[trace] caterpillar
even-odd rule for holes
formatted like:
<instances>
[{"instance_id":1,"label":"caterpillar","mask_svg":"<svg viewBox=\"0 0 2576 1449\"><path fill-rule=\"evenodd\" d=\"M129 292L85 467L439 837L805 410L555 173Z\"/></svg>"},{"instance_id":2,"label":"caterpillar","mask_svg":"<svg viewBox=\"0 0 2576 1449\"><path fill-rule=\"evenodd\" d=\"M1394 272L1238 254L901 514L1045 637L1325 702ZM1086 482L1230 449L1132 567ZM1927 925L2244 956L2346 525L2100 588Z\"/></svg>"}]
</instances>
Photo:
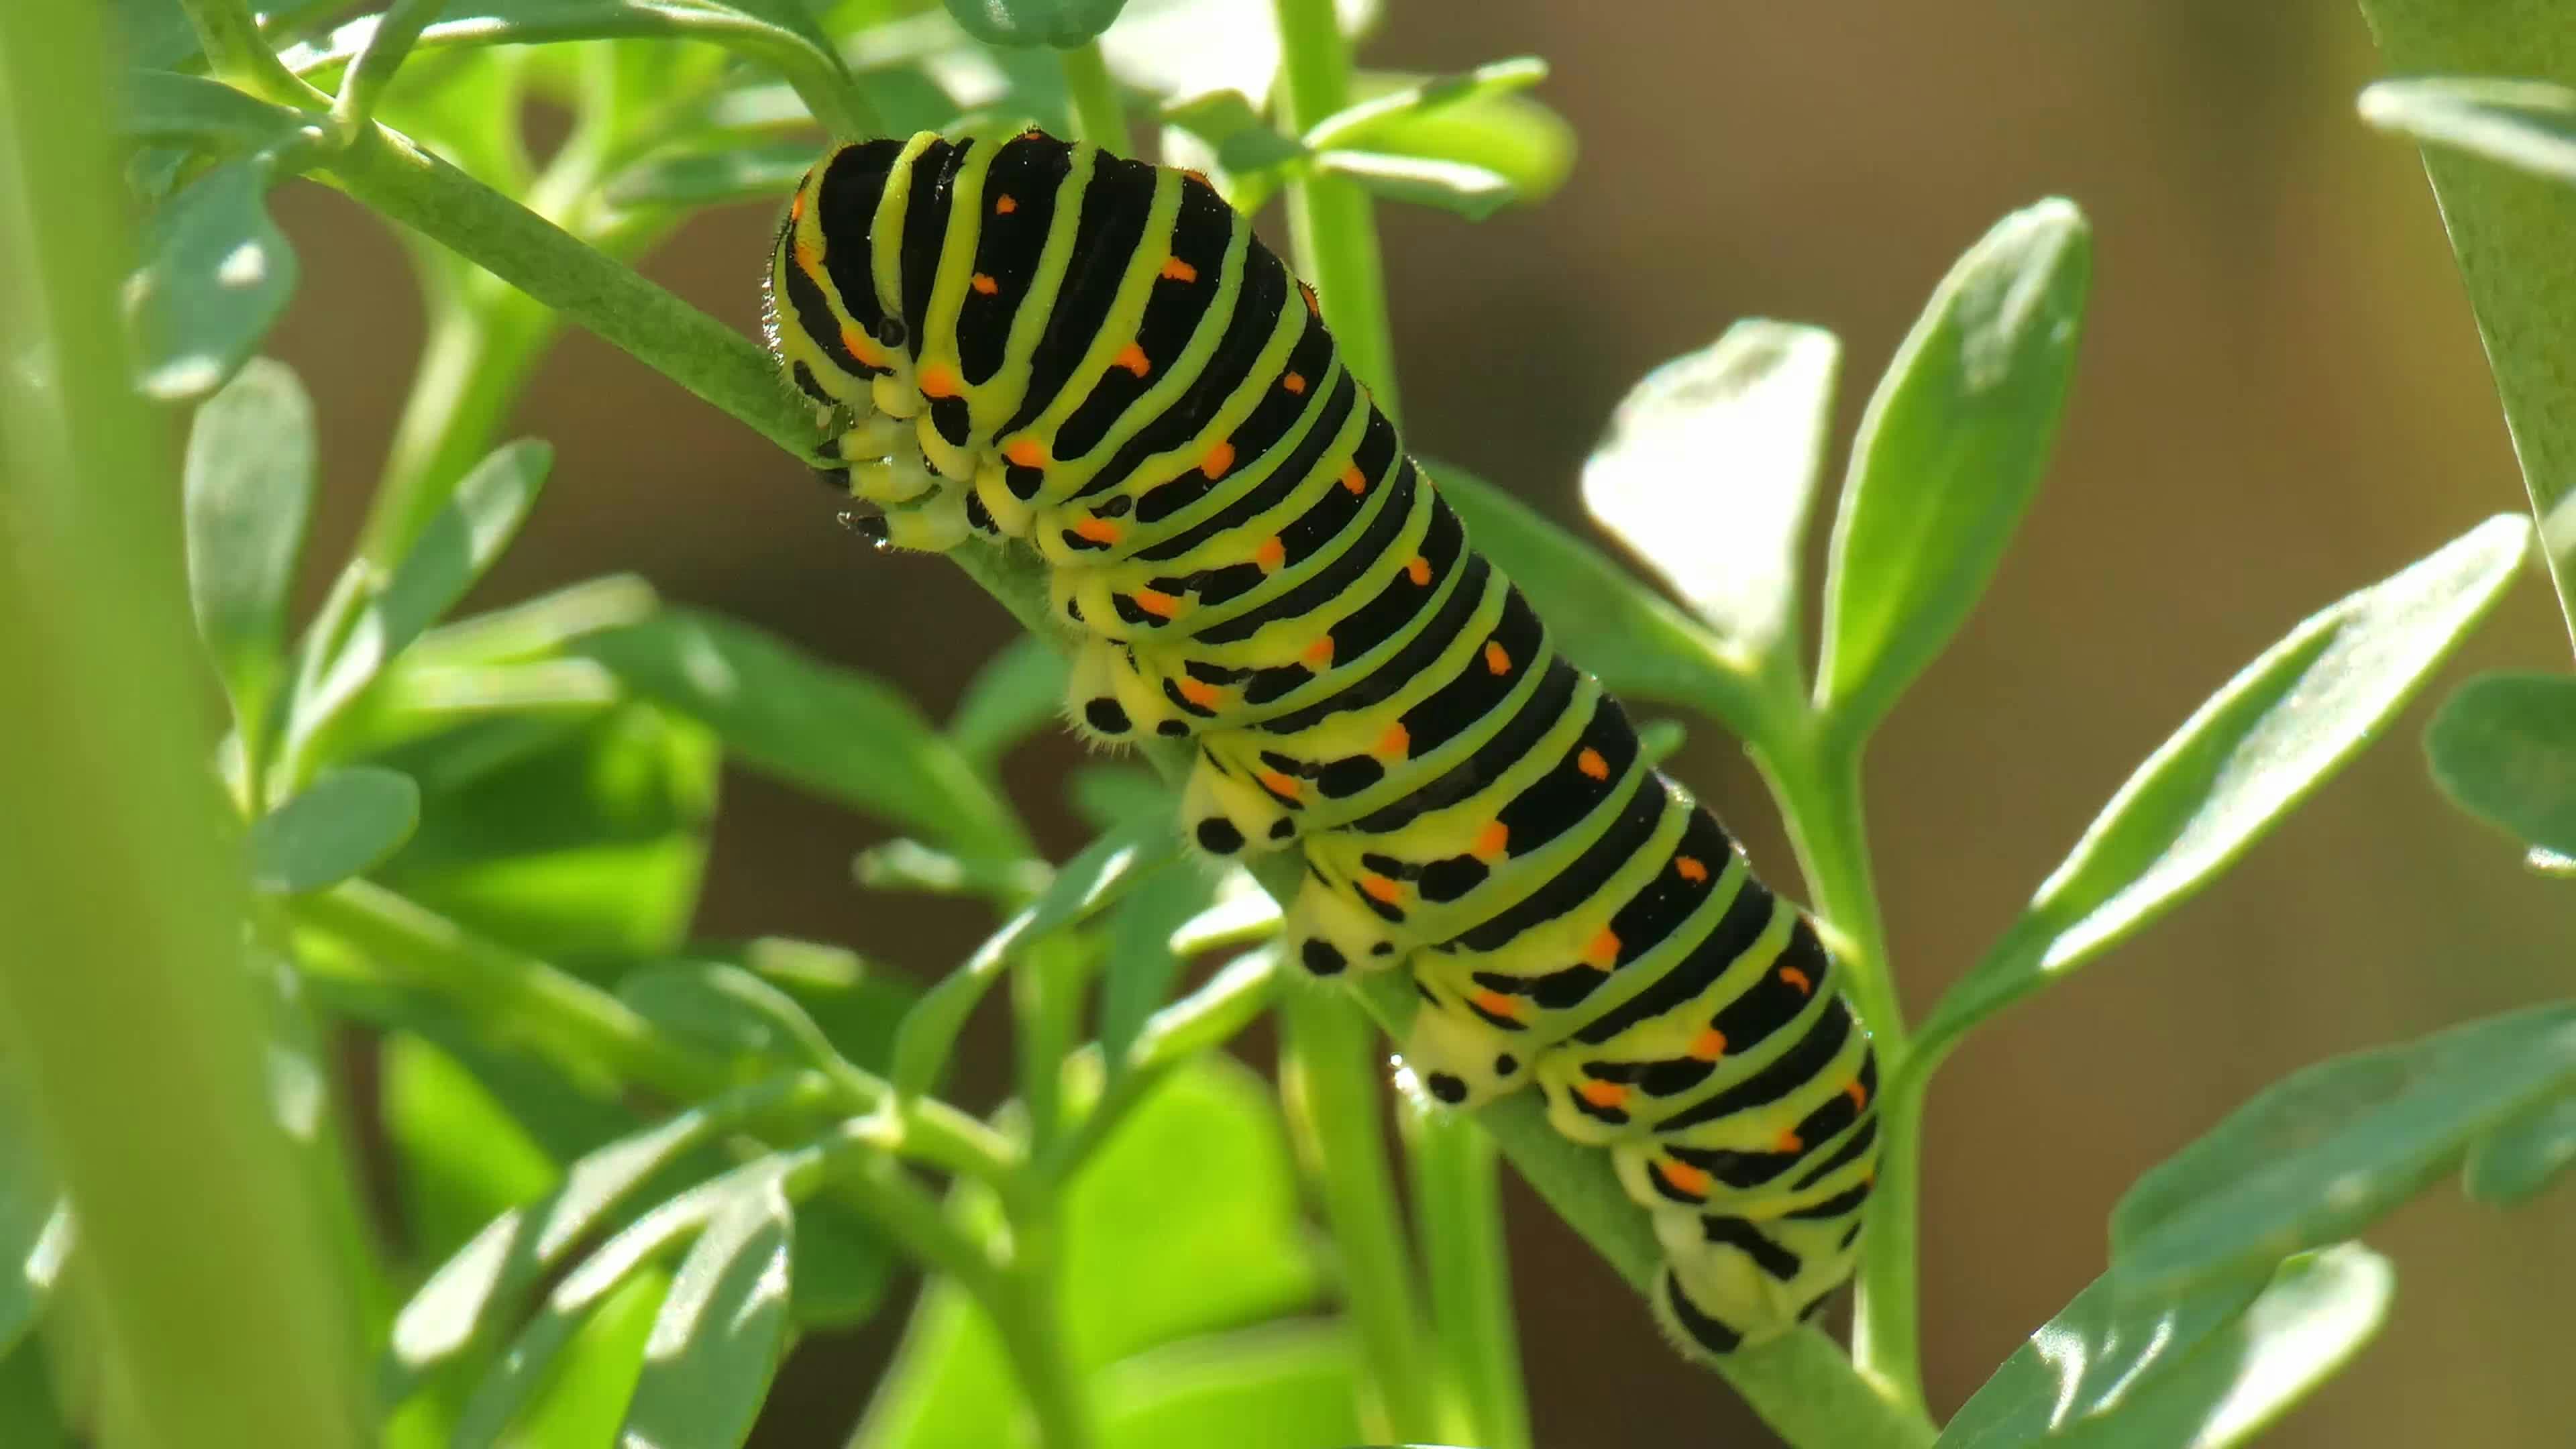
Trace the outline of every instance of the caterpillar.
<instances>
[{"instance_id":1,"label":"caterpillar","mask_svg":"<svg viewBox=\"0 0 2576 1449\"><path fill-rule=\"evenodd\" d=\"M1877 1156L1875 1059L1810 920L1751 876L1744 852L1688 791L1648 766L1622 707L1561 655L1522 593L1482 556L1337 351L1316 299L1204 177L1031 132L998 141L920 135L842 145L812 167L791 197L766 280L765 333L786 381L815 407L827 481L882 509L864 522L881 547L945 552L973 539L1026 541L1049 565L1050 605L1077 637L1068 707L1080 731L1104 745L1159 735L1193 742L1182 828L1212 856L1295 848L1305 872L1284 924L1286 947L1311 973L1404 969L1421 1000L1401 1055L1430 1094L1457 1107L1534 1086L1559 1133L1606 1149L1626 1192L1650 1211L1666 1259L1653 1296L1657 1317L1684 1348L1722 1355L1809 1318L1849 1274Z\"/></svg>"}]
</instances>

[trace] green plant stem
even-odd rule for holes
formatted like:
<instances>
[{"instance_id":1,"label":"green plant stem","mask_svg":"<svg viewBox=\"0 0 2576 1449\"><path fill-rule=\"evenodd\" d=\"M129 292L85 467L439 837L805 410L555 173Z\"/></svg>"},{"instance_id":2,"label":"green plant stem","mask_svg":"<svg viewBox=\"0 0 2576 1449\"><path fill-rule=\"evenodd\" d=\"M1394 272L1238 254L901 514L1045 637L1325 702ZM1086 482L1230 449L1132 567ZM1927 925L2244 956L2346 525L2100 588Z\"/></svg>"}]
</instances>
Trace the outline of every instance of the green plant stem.
<instances>
[{"instance_id":1,"label":"green plant stem","mask_svg":"<svg viewBox=\"0 0 2576 1449\"><path fill-rule=\"evenodd\" d=\"M1096 38L1077 47L1058 52L1077 138L1123 156L1133 156L1134 149L1121 100Z\"/></svg>"},{"instance_id":2,"label":"green plant stem","mask_svg":"<svg viewBox=\"0 0 2576 1449\"><path fill-rule=\"evenodd\" d=\"M1433 1366L1425 1352L1426 1333L1382 1129L1375 1035L1347 999L1310 987L1284 991L1279 1002L1286 1092L1293 1107L1292 1124L1306 1144L1323 1200L1325 1217L1341 1255L1341 1288L1363 1346L1363 1373L1383 1422L1372 1427L1379 1435L1404 1442L1437 1438L1440 1432Z\"/></svg>"},{"instance_id":3,"label":"green plant stem","mask_svg":"<svg viewBox=\"0 0 2576 1449\"><path fill-rule=\"evenodd\" d=\"M1381 258L1370 200L1357 184L1340 178L1309 176L1289 186L1286 199L1292 239L1304 276L1313 284L1344 361L1391 420L1398 415L1398 393ZM1348 105L1351 60L1333 0L1273 0L1282 51L1282 76L1278 99L1282 128L1296 135Z\"/></svg>"},{"instance_id":4,"label":"green plant stem","mask_svg":"<svg viewBox=\"0 0 2576 1449\"><path fill-rule=\"evenodd\" d=\"M1494 1144L1489 1134L1469 1119L1409 1094L1400 1105L1410 1159L1415 1164L1417 1237L1424 1244L1435 1342L1463 1415L1463 1438L1485 1449L1530 1449L1531 1435L1508 1272Z\"/></svg>"},{"instance_id":5,"label":"green plant stem","mask_svg":"<svg viewBox=\"0 0 2576 1449\"><path fill-rule=\"evenodd\" d=\"M1053 1215L1054 1199L1042 1196L1011 1219L1012 1248L1003 1268L991 1309L1034 1419L1042 1449L1087 1449L1097 1440L1094 1415L1085 1384L1072 1363L1059 1289L1059 1230Z\"/></svg>"},{"instance_id":6,"label":"green plant stem","mask_svg":"<svg viewBox=\"0 0 2576 1449\"><path fill-rule=\"evenodd\" d=\"M389 447L386 465L360 535L358 553L381 571L395 566L491 441L538 355L555 331L551 313L519 292L499 290L488 305L457 303L434 304L417 371Z\"/></svg>"},{"instance_id":7,"label":"green plant stem","mask_svg":"<svg viewBox=\"0 0 2576 1449\"><path fill-rule=\"evenodd\" d=\"M1908 1054L1908 1033L1897 995L1867 845L1858 742L1811 723L1781 736L1785 743L1751 751L1773 786L1813 898L1813 909L1879 1056L1882 1084L1899 1075ZM1853 1356L1859 1372L1912 1413L1926 1414L1920 1369L1917 1246L1920 1178L1920 1097L1909 1114L1882 1098L1881 1159L1862 1250Z\"/></svg>"},{"instance_id":8,"label":"green plant stem","mask_svg":"<svg viewBox=\"0 0 2576 1449\"><path fill-rule=\"evenodd\" d=\"M0 658L11 699L0 715L0 913L11 938L0 958L0 1029L47 1159L77 1207L80 1264L73 1301L101 1349L129 1443L167 1449L355 1449L365 1413L352 1354L358 1320L349 1285L334 1278L320 1207L306 1194L268 1093L266 1024L242 956L237 862L223 850L222 798L206 774L202 674L188 622L177 503L159 424L135 402L114 299L124 278L118 170L105 130L100 6L0 3L0 349Z\"/></svg>"},{"instance_id":9,"label":"green plant stem","mask_svg":"<svg viewBox=\"0 0 2576 1449\"><path fill-rule=\"evenodd\" d=\"M1195 992L1155 1013L1132 1044L1126 1071L1111 1074L1099 1099L1073 1130L1039 1152L1031 1170L1041 1182L1059 1182L1078 1171L1124 1119L1181 1061L1223 1044L1248 1026L1270 1002L1276 978L1277 953L1264 947L1226 964ZM1100 1043L1092 1042L1077 1054L1079 1067L1102 1070Z\"/></svg>"},{"instance_id":10,"label":"green plant stem","mask_svg":"<svg viewBox=\"0 0 2576 1449\"><path fill-rule=\"evenodd\" d=\"M261 33L247 0L180 0L180 5L197 34L213 75L251 94L280 105L317 110L329 107L331 99L288 71Z\"/></svg>"},{"instance_id":11,"label":"green plant stem","mask_svg":"<svg viewBox=\"0 0 2576 1449\"><path fill-rule=\"evenodd\" d=\"M346 71L333 105L334 122L345 129L367 124L385 88L403 62L420 33L451 0L395 0L378 19L358 55Z\"/></svg>"}]
</instances>

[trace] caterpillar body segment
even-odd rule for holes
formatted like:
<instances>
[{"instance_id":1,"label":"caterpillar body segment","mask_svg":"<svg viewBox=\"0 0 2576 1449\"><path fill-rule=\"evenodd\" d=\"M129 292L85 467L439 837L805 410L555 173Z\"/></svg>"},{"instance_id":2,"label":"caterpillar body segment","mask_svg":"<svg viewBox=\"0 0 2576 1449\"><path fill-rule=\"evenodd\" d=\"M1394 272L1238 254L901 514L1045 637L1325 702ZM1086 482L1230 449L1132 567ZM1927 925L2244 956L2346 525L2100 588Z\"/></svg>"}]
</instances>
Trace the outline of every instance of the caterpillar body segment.
<instances>
[{"instance_id":1,"label":"caterpillar body segment","mask_svg":"<svg viewBox=\"0 0 2576 1449\"><path fill-rule=\"evenodd\" d=\"M1211 855L1296 849L1306 876L1286 916L1287 947L1311 974L1404 970L1422 1003L1401 1050L1427 1091L1455 1105L1535 1088L1557 1131L1606 1151L1625 1190L1652 1213L1670 1262L1654 1296L1657 1318L1689 1349L1723 1354L1809 1317L1850 1272L1877 1156L1876 1065L1811 924L1760 883L1715 817L1641 758L1635 729L1594 679L1558 655L1537 612L1484 557L1338 354L1313 296L1201 178L1028 132L997 143L922 135L841 146L810 171L793 196L768 272L768 336L788 382L817 407L831 482L883 510L882 542L936 552L979 538L1026 540L1049 565L1051 611L1077 636L1068 705L1078 729L1097 742L1186 737L1197 752L1182 798L1183 829Z\"/></svg>"}]
</instances>

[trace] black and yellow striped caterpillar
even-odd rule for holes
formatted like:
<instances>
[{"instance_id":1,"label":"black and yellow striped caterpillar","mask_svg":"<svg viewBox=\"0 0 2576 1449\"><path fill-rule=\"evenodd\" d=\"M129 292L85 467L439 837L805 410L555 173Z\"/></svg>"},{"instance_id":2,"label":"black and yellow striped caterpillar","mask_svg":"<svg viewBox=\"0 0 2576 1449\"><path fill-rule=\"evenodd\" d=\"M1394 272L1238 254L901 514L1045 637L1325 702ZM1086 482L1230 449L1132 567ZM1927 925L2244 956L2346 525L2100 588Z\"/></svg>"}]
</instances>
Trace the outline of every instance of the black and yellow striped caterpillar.
<instances>
[{"instance_id":1,"label":"black and yellow striped caterpillar","mask_svg":"<svg viewBox=\"0 0 2576 1449\"><path fill-rule=\"evenodd\" d=\"M1111 742L1146 732L1195 740L1185 828L1214 855L1295 845L1307 871L1285 923L1289 947L1311 972L1405 968L1423 1001L1402 1055L1434 1096L1464 1105L1535 1082L1557 1131L1609 1149L1628 1193L1652 1211L1667 1255L1657 1311L1688 1344L1722 1354L1808 1316L1849 1272L1876 1160L1875 1068L1867 1035L1832 979L1834 965L1804 915L1764 888L1714 817L1642 760L1633 727L1595 679L1558 656L1525 598L1480 555L1337 352L1314 297L1204 178L1029 132L997 143L922 135L837 148L796 190L768 275L770 341L788 378L839 431L821 447L888 545L946 551L976 534L1031 541L1051 567L1053 606L1080 635L1070 706L1086 733Z\"/></svg>"}]
</instances>

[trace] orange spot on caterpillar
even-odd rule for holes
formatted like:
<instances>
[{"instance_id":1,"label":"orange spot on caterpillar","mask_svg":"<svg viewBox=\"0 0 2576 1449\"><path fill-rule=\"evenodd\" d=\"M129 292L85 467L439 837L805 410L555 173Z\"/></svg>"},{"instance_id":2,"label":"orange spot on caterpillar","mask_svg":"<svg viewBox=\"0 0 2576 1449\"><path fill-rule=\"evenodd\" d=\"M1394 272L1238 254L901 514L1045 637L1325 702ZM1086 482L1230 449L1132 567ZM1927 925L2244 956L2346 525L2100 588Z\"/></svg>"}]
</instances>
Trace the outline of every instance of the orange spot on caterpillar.
<instances>
[{"instance_id":1,"label":"orange spot on caterpillar","mask_svg":"<svg viewBox=\"0 0 2576 1449\"><path fill-rule=\"evenodd\" d=\"M1416 555L1406 566L1406 575L1415 586L1426 586L1430 583L1432 572L1430 563L1426 556Z\"/></svg>"},{"instance_id":2,"label":"orange spot on caterpillar","mask_svg":"<svg viewBox=\"0 0 2576 1449\"><path fill-rule=\"evenodd\" d=\"M1707 866L1695 857L1685 855L1675 857L1675 872L1686 881L1693 883L1703 883L1709 878L1709 872Z\"/></svg>"},{"instance_id":3,"label":"orange spot on caterpillar","mask_svg":"<svg viewBox=\"0 0 2576 1449\"><path fill-rule=\"evenodd\" d=\"M1075 525L1073 531L1082 538L1102 544L1114 543L1120 535L1120 528L1113 522L1093 516L1087 516Z\"/></svg>"},{"instance_id":4,"label":"orange spot on caterpillar","mask_svg":"<svg viewBox=\"0 0 2576 1449\"><path fill-rule=\"evenodd\" d=\"M1220 691L1213 685L1191 678L1183 678L1177 682L1176 688L1186 701L1204 708L1213 707L1220 698ZM1264 780L1272 778L1265 773ZM1293 786L1287 793L1293 793Z\"/></svg>"},{"instance_id":5,"label":"orange spot on caterpillar","mask_svg":"<svg viewBox=\"0 0 2576 1449\"><path fill-rule=\"evenodd\" d=\"M994 207L995 214L1007 215L1016 211L1018 204L1015 198L1009 194L1005 193L997 197Z\"/></svg>"},{"instance_id":6,"label":"orange spot on caterpillar","mask_svg":"<svg viewBox=\"0 0 2576 1449\"><path fill-rule=\"evenodd\" d=\"M1489 989L1480 989L1471 999L1474 1005L1491 1014L1517 1020L1519 1015L1519 1004L1516 999Z\"/></svg>"},{"instance_id":7,"label":"orange spot on caterpillar","mask_svg":"<svg viewBox=\"0 0 2576 1449\"><path fill-rule=\"evenodd\" d=\"M1275 570L1284 564L1286 555L1283 538L1275 535L1264 541L1254 552L1253 561L1265 572Z\"/></svg>"},{"instance_id":8,"label":"orange spot on caterpillar","mask_svg":"<svg viewBox=\"0 0 2576 1449\"><path fill-rule=\"evenodd\" d=\"M801 187L791 199L790 214L791 223L800 222L807 206L807 192Z\"/></svg>"},{"instance_id":9,"label":"orange spot on caterpillar","mask_svg":"<svg viewBox=\"0 0 2576 1449\"><path fill-rule=\"evenodd\" d=\"M1706 1171L1680 1161L1657 1161L1656 1168L1670 1186L1690 1197L1704 1199L1711 1188L1712 1178Z\"/></svg>"},{"instance_id":10,"label":"orange spot on caterpillar","mask_svg":"<svg viewBox=\"0 0 2576 1449\"><path fill-rule=\"evenodd\" d=\"M1782 1153L1796 1153L1804 1150L1804 1142L1793 1129L1784 1129L1775 1143L1773 1150Z\"/></svg>"},{"instance_id":11,"label":"orange spot on caterpillar","mask_svg":"<svg viewBox=\"0 0 2576 1449\"><path fill-rule=\"evenodd\" d=\"M796 266L811 277L823 278L823 258L821 250L811 242L801 238L793 244L793 255Z\"/></svg>"},{"instance_id":12,"label":"orange spot on caterpillar","mask_svg":"<svg viewBox=\"0 0 2576 1449\"><path fill-rule=\"evenodd\" d=\"M998 284L995 278L986 274L976 273L971 276L970 285L975 292L989 296L997 294Z\"/></svg>"},{"instance_id":13,"label":"orange spot on caterpillar","mask_svg":"<svg viewBox=\"0 0 2576 1449\"><path fill-rule=\"evenodd\" d=\"M1303 650L1300 657L1307 663L1318 666L1329 664L1334 654L1334 643L1331 635L1327 634L1320 637Z\"/></svg>"},{"instance_id":14,"label":"orange spot on caterpillar","mask_svg":"<svg viewBox=\"0 0 2576 1449\"><path fill-rule=\"evenodd\" d=\"M1813 987L1810 977L1801 969L1793 966L1783 966L1780 971L1780 978L1792 986L1803 995L1811 995Z\"/></svg>"},{"instance_id":15,"label":"orange spot on caterpillar","mask_svg":"<svg viewBox=\"0 0 2576 1449\"><path fill-rule=\"evenodd\" d=\"M1616 933L1605 927L1588 943L1583 956L1587 962L1605 968L1613 966L1617 960L1621 943Z\"/></svg>"},{"instance_id":16,"label":"orange spot on caterpillar","mask_svg":"<svg viewBox=\"0 0 2576 1449\"><path fill-rule=\"evenodd\" d=\"M1509 835L1508 826L1499 820L1488 823L1479 830L1471 846L1472 853L1480 857L1494 857L1503 854L1508 847Z\"/></svg>"},{"instance_id":17,"label":"orange spot on caterpillar","mask_svg":"<svg viewBox=\"0 0 2576 1449\"><path fill-rule=\"evenodd\" d=\"M1607 780L1609 772L1606 759L1595 749L1586 746L1577 757L1577 768L1584 775L1596 781Z\"/></svg>"},{"instance_id":18,"label":"orange spot on caterpillar","mask_svg":"<svg viewBox=\"0 0 2576 1449\"><path fill-rule=\"evenodd\" d=\"M1713 1027L1702 1032L1691 1044L1688 1052L1694 1059L1706 1062L1714 1062L1722 1057L1727 1047L1727 1038Z\"/></svg>"},{"instance_id":19,"label":"orange spot on caterpillar","mask_svg":"<svg viewBox=\"0 0 2576 1449\"><path fill-rule=\"evenodd\" d=\"M1512 666L1512 661L1509 654L1498 641L1489 640L1483 649L1483 659L1490 673L1499 676L1508 674Z\"/></svg>"},{"instance_id":20,"label":"orange spot on caterpillar","mask_svg":"<svg viewBox=\"0 0 2576 1449\"><path fill-rule=\"evenodd\" d=\"M1307 387L1306 379L1299 373L1291 371L1284 374L1281 380L1281 386L1292 395L1303 395Z\"/></svg>"},{"instance_id":21,"label":"orange spot on caterpillar","mask_svg":"<svg viewBox=\"0 0 2576 1449\"><path fill-rule=\"evenodd\" d=\"M1200 471L1211 481L1222 479L1233 466L1235 459L1235 449L1230 440L1221 440L1210 449L1200 465Z\"/></svg>"},{"instance_id":22,"label":"orange spot on caterpillar","mask_svg":"<svg viewBox=\"0 0 2576 1449\"><path fill-rule=\"evenodd\" d=\"M1376 744L1375 753L1398 759L1404 758L1409 751L1410 741L1409 732L1402 721L1392 723Z\"/></svg>"},{"instance_id":23,"label":"orange spot on caterpillar","mask_svg":"<svg viewBox=\"0 0 2576 1449\"><path fill-rule=\"evenodd\" d=\"M1844 1087L1844 1095L1851 1100L1856 1109L1866 1108L1869 1101L1869 1093L1867 1087L1856 1079Z\"/></svg>"},{"instance_id":24,"label":"orange spot on caterpillar","mask_svg":"<svg viewBox=\"0 0 2576 1449\"><path fill-rule=\"evenodd\" d=\"M960 384L954 372L943 366L924 368L919 376L918 389L924 398L943 399L959 395Z\"/></svg>"},{"instance_id":25,"label":"orange spot on caterpillar","mask_svg":"<svg viewBox=\"0 0 2576 1449\"><path fill-rule=\"evenodd\" d=\"M1138 378L1143 378L1151 369L1151 363L1139 344L1130 341L1118 354L1114 360L1114 365L1125 369Z\"/></svg>"},{"instance_id":26,"label":"orange spot on caterpillar","mask_svg":"<svg viewBox=\"0 0 2576 1449\"><path fill-rule=\"evenodd\" d=\"M1035 438L1022 438L1012 442L1002 450L1006 460L1014 465L1031 468L1042 468L1045 463L1045 449Z\"/></svg>"},{"instance_id":27,"label":"orange spot on caterpillar","mask_svg":"<svg viewBox=\"0 0 2576 1449\"><path fill-rule=\"evenodd\" d=\"M1181 168L1181 174L1187 179L1214 190L1213 184L1209 177L1202 171L1192 168Z\"/></svg>"},{"instance_id":28,"label":"orange spot on caterpillar","mask_svg":"<svg viewBox=\"0 0 2576 1449\"><path fill-rule=\"evenodd\" d=\"M1402 893L1400 885L1390 878L1375 874L1363 874L1357 878L1357 885L1362 892L1381 903L1394 904L1400 900Z\"/></svg>"},{"instance_id":29,"label":"orange spot on caterpillar","mask_svg":"<svg viewBox=\"0 0 2576 1449\"><path fill-rule=\"evenodd\" d=\"M1368 486L1367 480L1355 464L1347 467L1341 475L1339 481L1344 488L1355 496L1364 494Z\"/></svg>"},{"instance_id":30,"label":"orange spot on caterpillar","mask_svg":"<svg viewBox=\"0 0 2576 1449\"><path fill-rule=\"evenodd\" d=\"M1320 304L1315 288L1301 279L1298 284L1300 293L1310 315L1320 316Z\"/></svg>"},{"instance_id":31,"label":"orange spot on caterpillar","mask_svg":"<svg viewBox=\"0 0 2576 1449\"><path fill-rule=\"evenodd\" d=\"M1180 610L1181 601L1173 595L1150 589L1141 589L1132 596L1136 606L1148 613L1164 619L1173 618Z\"/></svg>"},{"instance_id":32,"label":"orange spot on caterpillar","mask_svg":"<svg viewBox=\"0 0 2576 1449\"><path fill-rule=\"evenodd\" d=\"M1628 1095L1627 1088L1619 1084L1588 1079L1580 1085L1578 1090L1585 1100L1597 1107L1616 1108L1623 1104Z\"/></svg>"},{"instance_id":33,"label":"orange spot on caterpillar","mask_svg":"<svg viewBox=\"0 0 2576 1449\"><path fill-rule=\"evenodd\" d=\"M841 328L841 342L846 352L858 361L872 366L881 365L883 355L865 332L853 325Z\"/></svg>"},{"instance_id":34,"label":"orange spot on caterpillar","mask_svg":"<svg viewBox=\"0 0 2576 1449\"><path fill-rule=\"evenodd\" d=\"M1164 279L1187 283L1195 282L1198 277L1198 271L1192 264L1177 257L1173 257L1165 260L1158 274Z\"/></svg>"}]
</instances>

